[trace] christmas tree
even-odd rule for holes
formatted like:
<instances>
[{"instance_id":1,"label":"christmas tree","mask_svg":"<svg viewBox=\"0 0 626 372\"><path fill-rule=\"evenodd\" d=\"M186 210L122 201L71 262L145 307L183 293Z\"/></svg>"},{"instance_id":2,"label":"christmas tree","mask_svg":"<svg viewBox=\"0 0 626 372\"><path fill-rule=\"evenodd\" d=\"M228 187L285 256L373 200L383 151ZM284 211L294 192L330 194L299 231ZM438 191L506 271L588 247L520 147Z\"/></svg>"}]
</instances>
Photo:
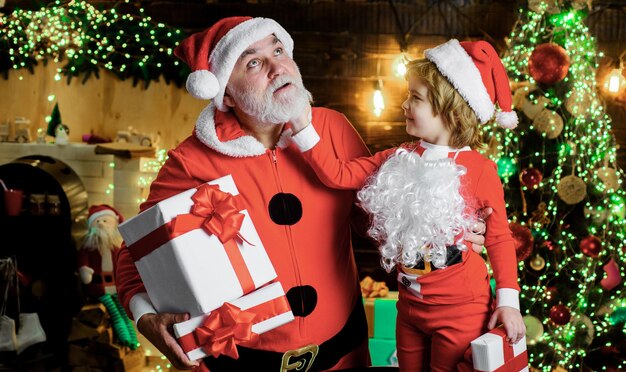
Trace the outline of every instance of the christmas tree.
<instances>
[{"instance_id":1,"label":"christmas tree","mask_svg":"<svg viewBox=\"0 0 626 372\"><path fill-rule=\"evenodd\" d=\"M58 103L55 103L55 105L51 114L46 133L49 136L56 137L55 128L56 130L57 125L61 124L62 123L60 111L58 107Z\"/></svg>"},{"instance_id":2,"label":"christmas tree","mask_svg":"<svg viewBox=\"0 0 626 372\"><path fill-rule=\"evenodd\" d=\"M519 265L522 313L526 324L529 361L532 367L545 371L562 370L620 370L626 367L626 290L622 277L626 273L625 194L621 186L620 171L616 165L616 143L611 131L611 121L605 112L595 79L599 54L584 22L590 1L529 1L529 9L520 10L520 18L510 36L504 60L512 85L515 108L520 119L519 127L511 132L490 124L485 131L488 148L484 151L497 165L505 190L511 228L514 234Z\"/></svg>"}]
</instances>

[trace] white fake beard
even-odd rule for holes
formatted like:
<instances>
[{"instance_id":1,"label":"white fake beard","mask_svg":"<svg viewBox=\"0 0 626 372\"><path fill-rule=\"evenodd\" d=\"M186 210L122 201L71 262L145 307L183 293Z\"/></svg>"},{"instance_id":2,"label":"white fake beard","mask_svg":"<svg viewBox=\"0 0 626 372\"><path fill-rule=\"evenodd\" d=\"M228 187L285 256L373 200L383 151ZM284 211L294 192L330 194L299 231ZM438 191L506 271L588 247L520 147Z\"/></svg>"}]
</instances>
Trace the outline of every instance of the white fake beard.
<instances>
[{"instance_id":1,"label":"white fake beard","mask_svg":"<svg viewBox=\"0 0 626 372\"><path fill-rule=\"evenodd\" d=\"M93 250L97 249L101 255L107 250L112 251L120 247L123 241L123 239L117 227L109 226L105 226L103 227L91 227L84 241L82 246L84 249Z\"/></svg>"},{"instance_id":2,"label":"white fake beard","mask_svg":"<svg viewBox=\"0 0 626 372\"><path fill-rule=\"evenodd\" d=\"M256 118L261 122L270 125L278 125L288 122L292 119L298 117L312 101L312 96L310 92L304 88L302 80L300 76L294 77L284 75L280 75L274 79L265 91L261 94L252 89L233 89L233 95L238 96L238 100L242 111L251 116ZM280 97L276 100L273 92L289 82L296 90L293 94Z\"/></svg>"},{"instance_id":3,"label":"white fake beard","mask_svg":"<svg viewBox=\"0 0 626 372\"><path fill-rule=\"evenodd\" d=\"M460 176L466 174L466 168L447 158L433 161L425 161L416 153L399 148L368 181L365 187L357 193L361 207L372 215L372 224L368 232L370 236L380 243L381 261L384 268L389 272L398 264L411 268L429 254L431 263L438 268L446 267L447 246L456 244L460 250L467 250L460 240L455 242L456 237L468 230L473 220L465 211L465 202L460 193Z\"/></svg>"}]
</instances>

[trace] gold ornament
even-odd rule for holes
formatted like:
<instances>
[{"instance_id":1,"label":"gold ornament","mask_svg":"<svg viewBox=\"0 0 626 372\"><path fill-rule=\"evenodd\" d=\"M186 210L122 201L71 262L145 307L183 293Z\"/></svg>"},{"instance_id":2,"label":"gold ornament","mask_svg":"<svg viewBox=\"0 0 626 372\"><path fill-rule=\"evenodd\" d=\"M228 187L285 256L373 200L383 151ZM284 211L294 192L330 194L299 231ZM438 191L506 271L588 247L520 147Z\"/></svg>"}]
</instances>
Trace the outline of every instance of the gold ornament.
<instances>
[{"instance_id":1,"label":"gold ornament","mask_svg":"<svg viewBox=\"0 0 626 372\"><path fill-rule=\"evenodd\" d=\"M542 336L544 332L544 328L542 322L537 318L533 316L529 315L524 315L523 319L526 329L526 339L528 344L533 345L539 341Z\"/></svg>"},{"instance_id":2,"label":"gold ornament","mask_svg":"<svg viewBox=\"0 0 626 372\"><path fill-rule=\"evenodd\" d=\"M612 190L617 190L619 187L619 175L616 169L604 166L599 168L596 173L598 178L600 178L607 189Z\"/></svg>"},{"instance_id":3,"label":"gold ornament","mask_svg":"<svg viewBox=\"0 0 626 372\"><path fill-rule=\"evenodd\" d=\"M559 114L551 110L546 109L540 112L535 118L533 122L535 129L541 133L545 133L548 139L554 139L558 137L561 133L564 125L563 120Z\"/></svg>"},{"instance_id":4,"label":"gold ornament","mask_svg":"<svg viewBox=\"0 0 626 372\"><path fill-rule=\"evenodd\" d=\"M599 225L606 221L609 215L609 212L605 209L598 209L598 210L592 207L592 208L586 207L585 205L584 210L585 215L590 217L592 221L594 224Z\"/></svg>"},{"instance_id":5,"label":"gold ornament","mask_svg":"<svg viewBox=\"0 0 626 372\"><path fill-rule=\"evenodd\" d=\"M552 371L553 372L567 372L567 370L560 366L555 367Z\"/></svg>"},{"instance_id":6,"label":"gold ornament","mask_svg":"<svg viewBox=\"0 0 626 372\"><path fill-rule=\"evenodd\" d=\"M574 332L575 334L579 334L578 330L585 330L586 334L583 340L584 346L589 346L593 340L594 336L594 326L591 320L585 315L576 315L571 322L571 326L575 327Z\"/></svg>"},{"instance_id":7,"label":"gold ornament","mask_svg":"<svg viewBox=\"0 0 626 372\"><path fill-rule=\"evenodd\" d=\"M542 96L537 99L537 104L535 104L531 101L525 98L524 99L521 108L523 112L528 118L532 120L545 109L550 100L543 96Z\"/></svg>"},{"instance_id":8,"label":"gold ornament","mask_svg":"<svg viewBox=\"0 0 626 372\"><path fill-rule=\"evenodd\" d=\"M574 205L580 202L585 198L586 194L586 185L582 179L574 175L570 175L562 178L559 182L557 186L557 192L560 198L567 204Z\"/></svg>"},{"instance_id":9,"label":"gold ornament","mask_svg":"<svg viewBox=\"0 0 626 372\"><path fill-rule=\"evenodd\" d=\"M532 269L536 271L538 271L542 270L545 266L545 260L541 256L537 254L531 259L529 264Z\"/></svg>"},{"instance_id":10,"label":"gold ornament","mask_svg":"<svg viewBox=\"0 0 626 372\"><path fill-rule=\"evenodd\" d=\"M549 224L551 221L547 216L548 214L547 207L545 202L541 202L538 206L537 210L533 212L531 217L528 221L529 225L530 225L534 228L543 229L545 225Z\"/></svg>"},{"instance_id":11,"label":"gold ornament","mask_svg":"<svg viewBox=\"0 0 626 372\"><path fill-rule=\"evenodd\" d=\"M568 112L574 116L583 114L585 112L590 108L591 104L591 100L589 95L582 91L577 89L572 91L572 92L565 102L565 107Z\"/></svg>"},{"instance_id":12,"label":"gold ornament","mask_svg":"<svg viewBox=\"0 0 626 372\"><path fill-rule=\"evenodd\" d=\"M527 98L528 95L530 90L529 88L529 84L521 85L520 83L518 88L514 89L514 91L512 99L512 103L513 107L517 109L521 109L526 102L528 101Z\"/></svg>"},{"instance_id":13,"label":"gold ornament","mask_svg":"<svg viewBox=\"0 0 626 372\"><path fill-rule=\"evenodd\" d=\"M578 10L584 9L585 7L589 10L591 10L592 6L592 0L574 0L571 5L573 9Z\"/></svg>"},{"instance_id":14,"label":"gold ornament","mask_svg":"<svg viewBox=\"0 0 626 372\"><path fill-rule=\"evenodd\" d=\"M556 14L560 12L560 9L558 0L529 0L528 5L529 9L536 13L541 13L545 11L550 14Z\"/></svg>"}]
</instances>

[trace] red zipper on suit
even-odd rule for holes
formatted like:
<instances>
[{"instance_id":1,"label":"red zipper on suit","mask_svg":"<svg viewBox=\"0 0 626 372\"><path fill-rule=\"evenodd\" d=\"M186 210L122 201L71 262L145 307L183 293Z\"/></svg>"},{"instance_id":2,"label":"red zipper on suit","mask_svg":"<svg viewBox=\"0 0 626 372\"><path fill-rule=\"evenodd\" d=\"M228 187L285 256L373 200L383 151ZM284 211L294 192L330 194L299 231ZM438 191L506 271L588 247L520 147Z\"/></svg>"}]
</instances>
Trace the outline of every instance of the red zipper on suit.
<instances>
[{"instance_id":1,"label":"red zipper on suit","mask_svg":"<svg viewBox=\"0 0 626 372\"><path fill-rule=\"evenodd\" d=\"M301 272L300 272L293 239L292 231L290 225L284 225L285 233L287 237L293 270L296 277L296 283L299 287L302 285ZM284 193L281 182L279 172L277 150L273 149L268 151L268 154L272 163L272 167L275 181L278 189L280 193ZM306 330L305 328L304 317L298 317L300 337L306 337ZM287 211L286 205L283 205L284 210ZM290 288L284 288L286 292ZM277 278L280 282L280 277Z\"/></svg>"}]
</instances>

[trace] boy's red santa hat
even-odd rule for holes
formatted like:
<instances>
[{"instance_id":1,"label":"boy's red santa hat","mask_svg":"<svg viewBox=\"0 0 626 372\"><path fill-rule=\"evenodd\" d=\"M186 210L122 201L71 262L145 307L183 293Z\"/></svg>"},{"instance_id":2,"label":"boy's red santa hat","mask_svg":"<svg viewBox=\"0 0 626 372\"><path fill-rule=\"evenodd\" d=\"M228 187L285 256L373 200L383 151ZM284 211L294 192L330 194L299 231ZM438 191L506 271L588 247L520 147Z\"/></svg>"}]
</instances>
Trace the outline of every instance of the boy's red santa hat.
<instances>
[{"instance_id":1,"label":"boy's red santa hat","mask_svg":"<svg viewBox=\"0 0 626 372\"><path fill-rule=\"evenodd\" d=\"M436 65L439 71L445 76L461 95L473 110L482 124L486 123L494 116L496 102L502 111L496 113L496 121L500 126L511 129L517 127L518 119L516 114L512 109L512 96L506 71L498 55L492 45L484 41L468 42L461 42L453 39L436 47L425 51L425 57Z\"/></svg>"},{"instance_id":2,"label":"boy's red santa hat","mask_svg":"<svg viewBox=\"0 0 626 372\"><path fill-rule=\"evenodd\" d=\"M225 89L235 64L243 52L252 44L270 35L274 35L281 41L288 56L292 58L293 41L287 31L274 20L267 18L235 17L229 17L220 20L208 29L194 34L186 38L176 47L174 54L190 66L192 73L187 77L186 88L194 97L202 99L212 99L216 107L222 111L227 111L227 107L223 103Z\"/></svg>"},{"instance_id":3,"label":"boy's red santa hat","mask_svg":"<svg viewBox=\"0 0 626 372\"><path fill-rule=\"evenodd\" d=\"M98 218L105 215L110 215L116 217L119 223L123 222L124 220L120 213L112 207L103 203L102 205L94 205L89 208L88 213L88 227Z\"/></svg>"}]
</instances>

